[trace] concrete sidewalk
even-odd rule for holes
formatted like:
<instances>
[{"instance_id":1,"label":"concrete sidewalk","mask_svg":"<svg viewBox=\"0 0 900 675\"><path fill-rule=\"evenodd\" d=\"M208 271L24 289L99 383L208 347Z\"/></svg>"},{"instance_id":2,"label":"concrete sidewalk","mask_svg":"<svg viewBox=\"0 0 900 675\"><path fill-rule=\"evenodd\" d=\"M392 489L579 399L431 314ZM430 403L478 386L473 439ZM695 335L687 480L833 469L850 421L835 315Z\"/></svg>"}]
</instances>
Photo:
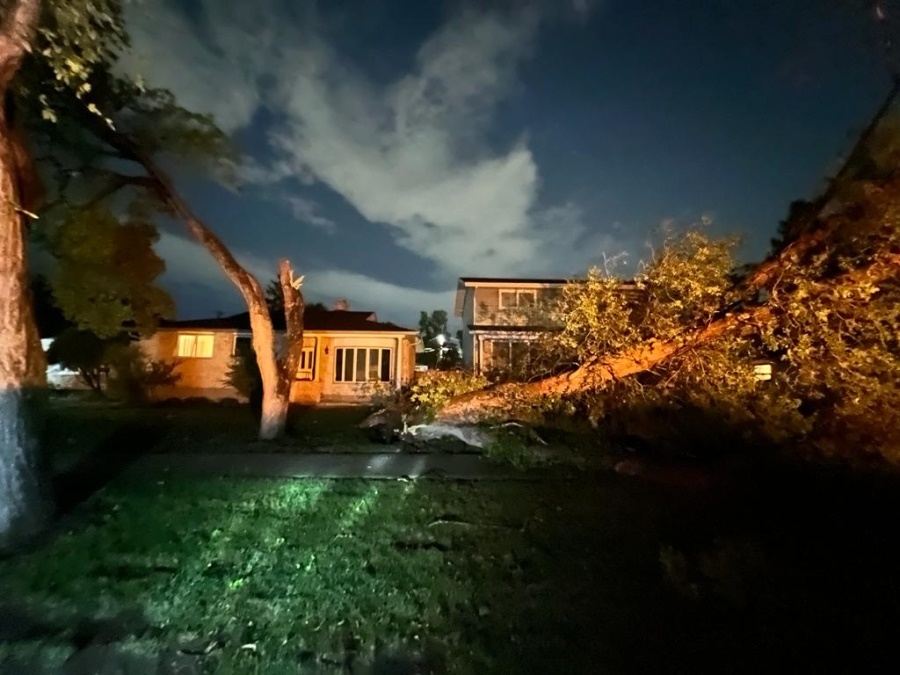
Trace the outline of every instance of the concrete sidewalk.
<instances>
[{"instance_id":1,"label":"concrete sidewalk","mask_svg":"<svg viewBox=\"0 0 900 675\"><path fill-rule=\"evenodd\" d=\"M490 462L479 455L467 454L403 454L391 453L369 454L303 454L243 453L239 454L211 454L147 455L130 466L126 474L133 476L155 476L168 473L187 475L257 477L310 478L365 478L370 479L441 478L463 480L533 480L561 476L554 467L525 472L511 467Z\"/></svg>"}]
</instances>

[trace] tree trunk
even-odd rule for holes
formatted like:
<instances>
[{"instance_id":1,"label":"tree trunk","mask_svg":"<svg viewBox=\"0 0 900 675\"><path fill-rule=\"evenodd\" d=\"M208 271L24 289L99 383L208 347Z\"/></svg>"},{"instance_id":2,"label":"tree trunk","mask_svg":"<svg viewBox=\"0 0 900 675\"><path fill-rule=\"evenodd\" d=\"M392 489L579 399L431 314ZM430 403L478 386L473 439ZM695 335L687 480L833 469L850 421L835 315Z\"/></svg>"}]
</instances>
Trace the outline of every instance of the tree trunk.
<instances>
[{"instance_id":1,"label":"tree trunk","mask_svg":"<svg viewBox=\"0 0 900 675\"><path fill-rule=\"evenodd\" d=\"M510 401L516 399L533 400L542 396L567 395L601 387L607 383L647 371L684 352L710 342L741 328L764 325L777 319L777 315L769 305L757 305L738 312L728 312L706 325L688 331L669 340L648 342L615 355L585 363L573 371L525 384L506 384L456 397L437 413L436 420L445 423L475 423L490 417L509 412ZM857 283L862 280L878 283L886 279L895 278L900 274L900 253L887 253L873 259L864 267L834 278L830 282L837 286L848 282Z\"/></svg>"},{"instance_id":2,"label":"tree trunk","mask_svg":"<svg viewBox=\"0 0 900 675\"><path fill-rule=\"evenodd\" d=\"M103 125L98 130L100 136L123 156L141 165L147 174L145 181L172 213L183 221L194 238L209 251L225 274L240 291L248 307L253 345L262 382L262 401L259 437L263 440L273 440L283 435L286 429L291 386L295 377L302 349L302 332L303 301L299 289L300 283L294 281L288 260L280 261L279 278L285 297L285 315L287 327L287 343L283 355L279 356L273 326L264 291L259 281L242 266L224 244L191 209L175 188L171 180L141 148L129 138Z\"/></svg>"},{"instance_id":3,"label":"tree trunk","mask_svg":"<svg viewBox=\"0 0 900 675\"><path fill-rule=\"evenodd\" d=\"M37 22L39 7L37 0L21 0L8 7L8 15L0 18L0 157L0 548L4 548L40 529L49 512L48 503L44 499L40 469L37 420L46 370L35 322L27 276L25 210L22 200L20 163L27 150L19 146L13 130L8 89L28 47Z\"/></svg>"}]
</instances>

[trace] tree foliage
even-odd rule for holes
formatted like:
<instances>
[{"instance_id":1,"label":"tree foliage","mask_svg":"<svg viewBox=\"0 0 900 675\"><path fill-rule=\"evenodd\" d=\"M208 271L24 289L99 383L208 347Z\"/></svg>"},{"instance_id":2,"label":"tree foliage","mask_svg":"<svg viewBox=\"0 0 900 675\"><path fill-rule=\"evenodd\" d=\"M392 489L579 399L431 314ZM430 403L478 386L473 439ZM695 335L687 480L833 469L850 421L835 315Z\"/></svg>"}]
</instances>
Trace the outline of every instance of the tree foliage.
<instances>
[{"instance_id":1,"label":"tree foliage","mask_svg":"<svg viewBox=\"0 0 900 675\"><path fill-rule=\"evenodd\" d=\"M900 464L900 176L896 136L874 133L868 140L867 152L834 182L815 213L793 207L794 218L804 218L804 226L790 225L792 240L771 259L749 270L736 271L732 255L735 241L712 239L700 229L668 237L627 287L608 269L595 269L567 286L549 312L545 324L556 328L537 344L542 353L530 385L506 386L455 402L457 414L503 402L508 410L540 408L586 413L598 424L621 425L634 410L654 411L650 417L658 421L666 410L672 420L695 410L745 438L772 441L852 461L874 458ZM776 370L770 382L756 381L753 367L761 357L773 361ZM452 420L453 404L443 418Z\"/></svg>"},{"instance_id":2,"label":"tree foliage","mask_svg":"<svg viewBox=\"0 0 900 675\"><path fill-rule=\"evenodd\" d=\"M174 304L169 294L155 284L166 267L154 250L153 245L158 238L157 230L151 223L138 220L119 221L106 206L99 204L90 208L73 210L45 235L58 262L58 269L51 279L54 296L68 319L103 338L112 337L127 329L145 335L152 333L160 318L170 318L174 313Z\"/></svg>"},{"instance_id":3,"label":"tree foliage","mask_svg":"<svg viewBox=\"0 0 900 675\"><path fill-rule=\"evenodd\" d=\"M73 327L64 331L55 338L48 351L47 357L50 364L59 364L70 370L77 371L81 379L89 388L98 393L103 392L104 377L109 368L106 356L110 341L102 339L91 331L78 329Z\"/></svg>"},{"instance_id":4,"label":"tree foliage","mask_svg":"<svg viewBox=\"0 0 900 675\"><path fill-rule=\"evenodd\" d=\"M442 310L433 310L430 314L425 311L420 312L419 327L419 334L426 346L432 346L439 335L448 335L448 315L446 311Z\"/></svg>"}]
</instances>

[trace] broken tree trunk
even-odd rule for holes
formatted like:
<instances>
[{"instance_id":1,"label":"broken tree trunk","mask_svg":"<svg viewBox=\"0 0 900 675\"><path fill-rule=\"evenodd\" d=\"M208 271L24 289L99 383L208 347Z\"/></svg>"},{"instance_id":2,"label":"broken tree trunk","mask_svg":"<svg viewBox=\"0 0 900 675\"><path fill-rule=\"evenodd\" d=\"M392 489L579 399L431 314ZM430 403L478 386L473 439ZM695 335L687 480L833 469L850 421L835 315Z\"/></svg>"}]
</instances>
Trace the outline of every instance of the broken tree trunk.
<instances>
[{"instance_id":1,"label":"broken tree trunk","mask_svg":"<svg viewBox=\"0 0 900 675\"><path fill-rule=\"evenodd\" d=\"M103 128L100 135L124 157L138 164L144 169L150 188L174 216L182 220L195 240L211 254L225 274L240 291L248 307L252 337L252 344L262 381L263 400L259 436L263 440L270 440L280 437L286 430L291 385L295 378L302 350L304 304L300 288L303 279L295 280L288 260L281 260L279 271L279 282L284 292L285 300L284 306L287 334L282 350L276 342L275 333L262 284L240 264L224 243L191 209L175 188L171 178L132 140L110 128Z\"/></svg>"},{"instance_id":2,"label":"broken tree trunk","mask_svg":"<svg viewBox=\"0 0 900 675\"><path fill-rule=\"evenodd\" d=\"M21 137L15 133L9 87L30 45L38 20L40 6L38 0L19 0L6 7L7 16L0 16L0 548L4 548L40 528L49 510L41 486L38 431L34 417L45 382L45 366L32 308L27 271L25 214L29 211L23 199L23 158L28 154Z\"/></svg>"}]
</instances>

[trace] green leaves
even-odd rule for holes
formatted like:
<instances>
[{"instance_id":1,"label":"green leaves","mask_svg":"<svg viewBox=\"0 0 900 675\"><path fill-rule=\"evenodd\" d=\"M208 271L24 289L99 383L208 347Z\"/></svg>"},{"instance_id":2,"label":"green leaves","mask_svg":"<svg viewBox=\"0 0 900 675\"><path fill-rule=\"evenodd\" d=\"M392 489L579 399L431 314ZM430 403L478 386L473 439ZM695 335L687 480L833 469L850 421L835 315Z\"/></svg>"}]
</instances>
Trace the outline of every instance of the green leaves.
<instances>
[{"instance_id":1,"label":"green leaves","mask_svg":"<svg viewBox=\"0 0 900 675\"><path fill-rule=\"evenodd\" d=\"M152 247L159 235L151 224L139 220L119 222L106 207L97 206L84 210L74 211L49 234L50 247L59 262L59 268L51 281L57 302L66 315L81 328L90 330L103 338L119 334L125 328L144 334L152 333L160 317L172 316L175 306L167 293L154 284L166 267Z\"/></svg>"}]
</instances>

